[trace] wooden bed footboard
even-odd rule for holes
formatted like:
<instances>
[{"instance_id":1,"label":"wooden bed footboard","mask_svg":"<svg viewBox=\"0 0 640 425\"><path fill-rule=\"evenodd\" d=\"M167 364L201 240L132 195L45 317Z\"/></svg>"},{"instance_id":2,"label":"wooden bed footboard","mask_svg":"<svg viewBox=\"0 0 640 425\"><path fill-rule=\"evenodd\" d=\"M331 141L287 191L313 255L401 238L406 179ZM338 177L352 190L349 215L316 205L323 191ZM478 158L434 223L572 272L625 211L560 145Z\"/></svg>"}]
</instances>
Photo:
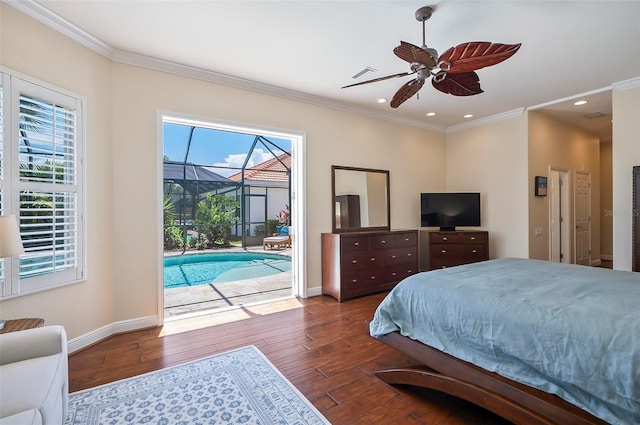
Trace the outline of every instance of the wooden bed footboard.
<instances>
[{"instance_id":1,"label":"wooden bed footboard","mask_svg":"<svg viewBox=\"0 0 640 425\"><path fill-rule=\"evenodd\" d=\"M400 384L417 386L437 390L466 400L482 407L517 424L528 425L534 424L555 425L607 425L607 423L559 397L500 376L409 338L394 332L378 338L382 342L413 358L427 367L393 369L376 372L376 376L390 384Z\"/></svg>"}]
</instances>

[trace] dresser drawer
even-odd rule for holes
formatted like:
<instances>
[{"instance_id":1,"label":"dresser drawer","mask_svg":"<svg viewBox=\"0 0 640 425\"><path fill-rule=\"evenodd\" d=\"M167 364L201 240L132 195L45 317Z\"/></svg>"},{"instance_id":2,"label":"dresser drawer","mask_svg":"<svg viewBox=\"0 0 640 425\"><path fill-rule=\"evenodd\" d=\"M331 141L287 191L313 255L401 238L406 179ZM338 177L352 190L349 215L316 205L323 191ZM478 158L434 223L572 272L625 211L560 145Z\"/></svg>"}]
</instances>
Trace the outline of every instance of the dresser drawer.
<instances>
[{"instance_id":1,"label":"dresser drawer","mask_svg":"<svg viewBox=\"0 0 640 425\"><path fill-rule=\"evenodd\" d=\"M360 236L346 236L341 238L340 246L342 253L347 253L357 251L369 251L369 236L365 235Z\"/></svg>"},{"instance_id":2,"label":"dresser drawer","mask_svg":"<svg viewBox=\"0 0 640 425\"><path fill-rule=\"evenodd\" d=\"M388 267L385 270L385 280L388 282L397 282L417 272L417 264L402 264Z\"/></svg>"},{"instance_id":3,"label":"dresser drawer","mask_svg":"<svg viewBox=\"0 0 640 425\"><path fill-rule=\"evenodd\" d=\"M353 291L361 288L366 289L384 284L385 280L385 273L384 269L368 269L362 270L344 271L342 275L342 288L348 291Z\"/></svg>"},{"instance_id":4,"label":"dresser drawer","mask_svg":"<svg viewBox=\"0 0 640 425\"><path fill-rule=\"evenodd\" d=\"M384 267L384 257L377 251L354 251L343 254L343 269L353 269L376 268L380 268Z\"/></svg>"},{"instance_id":5,"label":"dresser drawer","mask_svg":"<svg viewBox=\"0 0 640 425\"><path fill-rule=\"evenodd\" d=\"M486 260L487 259L477 259L473 260L467 259L465 260L453 258L448 259L433 259L433 260L430 266L430 270L446 268L460 265L469 264Z\"/></svg>"},{"instance_id":6,"label":"dresser drawer","mask_svg":"<svg viewBox=\"0 0 640 425\"><path fill-rule=\"evenodd\" d=\"M433 244L430 248L430 257L433 259L458 259L462 261L472 260L479 261L487 258L486 245L478 244L468 244L464 245L454 244Z\"/></svg>"},{"instance_id":7,"label":"dresser drawer","mask_svg":"<svg viewBox=\"0 0 640 425\"><path fill-rule=\"evenodd\" d=\"M384 264L387 266L402 264L409 264L417 262L417 251L415 247L403 248L397 248L385 251L384 252Z\"/></svg>"},{"instance_id":8,"label":"dresser drawer","mask_svg":"<svg viewBox=\"0 0 640 425\"><path fill-rule=\"evenodd\" d=\"M394 243L394 247L416 247L418 242L418 236L417 232L407 232L405 233L398 233L393 235Z\"/></svg>"},{"instance_id":9,"label":"dresser drawer","mask_svg":"<svg viewBox=\"0 0 640 425\"><path fill-rule=\"evenodd\" d=\"M430 232L430 244L461 244L474 243L485 244L487 241L487 232L466 232Z\"/></svg>"},{"instance_id":10,"label":"dresser drawer","mask_svg":"<svg viewBox=\"0 0 640 425\"><path fill-rule=\"evenodd\" d=\"M375 250L380 249L390 249L394 247L394 234L386 234L384 235L376 235L370 236L370 248Z\"/></svg>"}]
</instances>

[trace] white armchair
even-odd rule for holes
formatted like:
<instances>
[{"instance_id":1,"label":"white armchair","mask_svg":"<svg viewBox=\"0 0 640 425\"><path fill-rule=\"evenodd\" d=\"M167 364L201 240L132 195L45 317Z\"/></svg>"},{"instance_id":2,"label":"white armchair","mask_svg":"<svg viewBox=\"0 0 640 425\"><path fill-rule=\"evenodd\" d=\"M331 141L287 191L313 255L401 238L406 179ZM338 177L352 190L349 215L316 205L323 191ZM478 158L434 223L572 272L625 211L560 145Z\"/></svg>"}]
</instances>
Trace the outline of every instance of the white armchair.
<instances>
[{"instance_id":1,"label":"white armchair","mask_svg":"<svg viewBox=\"0 0 640 425\"><path fill-rule=\"evenodd\" d=\"M59 425L64 423L66 417L68 402L68 361L66 333L62 326L46 326L44 327L4 334L0 334L0 425L36 424L49 425Z\"/></svg>"}]
</instances>

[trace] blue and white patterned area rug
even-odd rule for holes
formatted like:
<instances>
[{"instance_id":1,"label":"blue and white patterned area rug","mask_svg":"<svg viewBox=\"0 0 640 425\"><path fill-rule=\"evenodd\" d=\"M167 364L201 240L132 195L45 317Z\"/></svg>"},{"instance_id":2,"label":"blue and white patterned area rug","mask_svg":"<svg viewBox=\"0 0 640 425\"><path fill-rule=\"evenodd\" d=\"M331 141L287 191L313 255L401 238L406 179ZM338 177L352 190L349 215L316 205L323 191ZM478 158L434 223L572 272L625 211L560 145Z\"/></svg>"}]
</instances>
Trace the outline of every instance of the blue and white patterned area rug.
<instances>
[{"instance_id":1,"label":"blue and white patterned area rug","mask_svg":"<svg viewBox=\"0 0 640 425\"><path fill-rule=\"evenodd\" d=\"M255 346L249 346L188 363L70 394L68 414L65 425L93 425L140 424L168 425L225 424L296 424L330 424L321 414L268 360Z\"/></svg>"}]
</instances>

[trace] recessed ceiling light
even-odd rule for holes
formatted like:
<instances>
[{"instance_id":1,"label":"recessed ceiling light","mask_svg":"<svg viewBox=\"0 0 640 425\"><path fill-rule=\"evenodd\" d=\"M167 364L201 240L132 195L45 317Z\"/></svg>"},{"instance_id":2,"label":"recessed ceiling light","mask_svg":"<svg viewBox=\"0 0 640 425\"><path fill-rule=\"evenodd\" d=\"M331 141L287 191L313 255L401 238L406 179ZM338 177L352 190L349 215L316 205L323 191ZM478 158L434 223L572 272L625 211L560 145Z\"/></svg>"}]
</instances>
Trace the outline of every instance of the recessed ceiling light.
<instances>
[{"instance_id":1,"label":"recessed ceiling light","mask_svg":"<svg viewBox=\"0 0 640 425\"><path fill-rule=\"evenodd\" d=\"M434 112L429 112L425 114L427 115L425 116L431 117L436 115L436 113Z\"/></svg>"},{"instance_id":2,"label":"recessed ceiling light","mask_svg":"<svg viewBox=\"0 0 640 425\"><path fill-rule=\"evenodd\" d=\"M471 118L475 115L471 114L467 114L462 117L466 118Z\"/></svg>"},{"instance_id":3,"label":"recessed ceiling light","mask_svg":"<svg viewBox=\"0 0 640 425\"><path fill-rule=\"evenodd\" d=\"M586 100L582 100L574 102L574 105L577 106L583 105L588 103L588 101Z\"/></svg>"},{"instance_id":4,"label":"recessed ceiling light","mask_svg":"<svg viewBox=\"0 0 640 425\"><path fill-rule=\"evenodd\" d=\"M383 98L379 98L375 101L378 103L383 104L381 103L386 103L387 101L387 99Z\"/></svg>"}]
</instances>

